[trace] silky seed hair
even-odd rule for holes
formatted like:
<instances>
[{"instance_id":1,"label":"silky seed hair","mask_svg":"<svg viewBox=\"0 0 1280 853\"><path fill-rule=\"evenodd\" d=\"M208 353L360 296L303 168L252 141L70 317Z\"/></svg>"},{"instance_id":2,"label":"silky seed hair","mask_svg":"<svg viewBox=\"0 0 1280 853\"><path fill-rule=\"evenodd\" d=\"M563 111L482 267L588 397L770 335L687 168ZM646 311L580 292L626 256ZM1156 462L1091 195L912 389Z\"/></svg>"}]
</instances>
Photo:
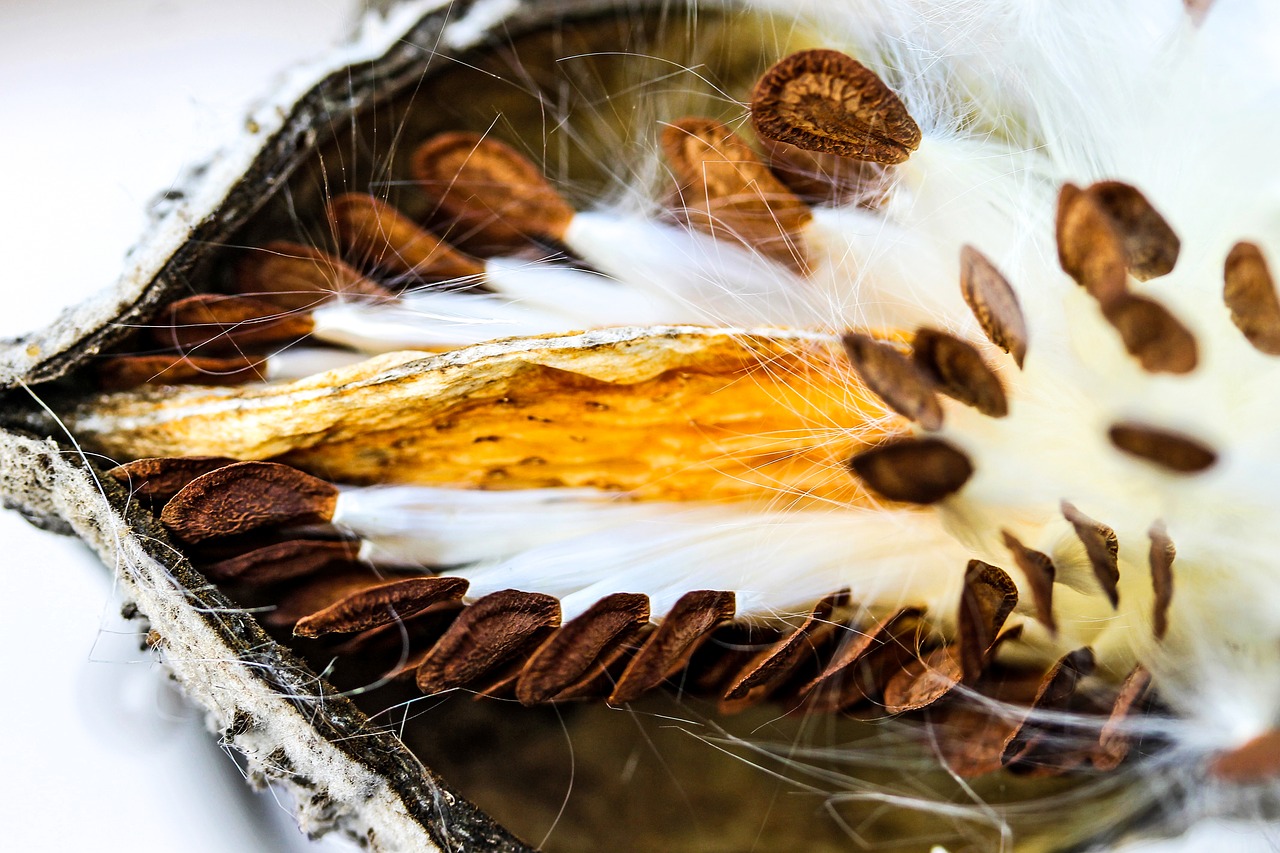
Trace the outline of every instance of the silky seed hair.
<instances>
[{"instance_id":1,"label":"silky seed hair","mask_svg":"<svg viewBox=\"0 0 1280 853\"><path fill-rule=\"evenodd\" d=\"M1250 2L1023 9L1007 3L881 1L772 19L759 52L773 53L751 87L708 95L718 114L659 115L633 125L640 154L586 193L545 137L499 123L483 130L397 126L405 177L293 184L297 210L310 190L317 219L260 217L246 235L260 237L222 266L225 286L166 305L143 333L156 352L117 352L94 367L99 395L64 412L74 434L123 463L112 475L134 485L207 574L267 600L265 622L345 658L394 658L382 672L434 695L455 689L520 703L632 702L663 685L711 700L720 715L768 705L780 713L900 718L917 757L960 777L1053 776L1075 784L1082 803L1122 789L1101 822L1073 828L1064 844L1120 832L1172 791L1187 814L1228 812L1242 780L1254 786L1241 801L1265 813L1274 782L1280 633L1269 526L1276 509L1269 438L1276 296L1268 264L1275 200L1265 193L1273 79L1247 57L1280 22ZM981 797L957 811L927 795L860 781L856 748L824 795L866 797L964 822L984 810ZM822 746L727 740L793 779L804 780ZM795 163L856 162L853 193L828 175L795 181ZM1036 838L1035 820L1014 804L994 818L1001 839ZM286 356L317 345L332 371L282 367ZM1211 171L1183 167L1224 149Z\"/></svg>"}]
</instances>

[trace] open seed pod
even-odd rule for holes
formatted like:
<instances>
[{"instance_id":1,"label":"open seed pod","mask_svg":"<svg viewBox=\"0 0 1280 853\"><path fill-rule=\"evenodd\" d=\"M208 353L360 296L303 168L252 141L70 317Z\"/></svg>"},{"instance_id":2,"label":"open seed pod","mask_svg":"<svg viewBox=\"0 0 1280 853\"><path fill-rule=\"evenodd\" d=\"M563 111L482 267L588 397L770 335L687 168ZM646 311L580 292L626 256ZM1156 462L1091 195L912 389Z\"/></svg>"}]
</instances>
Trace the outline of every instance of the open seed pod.
<instances>
[{"instance_id":1,"label":"open seed pod","mask_svg":"<svg viewBox=\"0 0 1280 853\"><path fill-rule=\"evenodd\" d=\"M1175 8L1163 31L1133 11L1113 36L1034 66L969 63L985 43L1017 44L1028 35L976 3L963 45L928 31L929 10L811 19L740 5L581 2L404 4L371 19L337 64L317 67L253 116L246 134L164 211L115 291L0 351L4 499L39 524L80 535L114 566L165 663L255 774L290 790L307 831L340 830L377 850L923 849L1080 848L1134 831L1191 778L1224 796L1190 798L1196 807L1228 810L1235 793L1268 810L1280 700L1262 688L1280 664L1269 527L1278 506L1255 477L1279 462L1266 435L1275 297L1265 201L1207 220L1202 199L1222 188L1114 146L1117 136L1155 150L1183 127L1216 128L1222 104L1193 99L1177 122L1146 113L1152 88L1198 78L1215 36L1201 9ZM1119 46L1150 42L1157 31L1191 44L1175 63L1124 59L1136 87L1064 132L1054 99ZM1238 196L1252 189L1245 156L1221 181Z\"/></svg>"}]
</instances>

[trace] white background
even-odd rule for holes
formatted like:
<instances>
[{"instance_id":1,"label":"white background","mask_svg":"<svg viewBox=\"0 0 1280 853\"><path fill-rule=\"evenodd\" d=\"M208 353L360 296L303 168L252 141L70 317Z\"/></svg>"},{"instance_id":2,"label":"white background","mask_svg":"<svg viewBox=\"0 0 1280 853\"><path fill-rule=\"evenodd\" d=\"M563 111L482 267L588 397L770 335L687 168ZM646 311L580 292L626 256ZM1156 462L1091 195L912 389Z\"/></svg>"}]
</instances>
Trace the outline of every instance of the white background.
<instances>
[{"instance_id":1,"label":"white background","mask_svg":"<svg viewBox=\"0 0 1280 853\"><path fill-rule=\"evenodd\" d=\"M142 230L147 201L174 181L182 166L212 150L237 127L247 102L265 93L278 69L324 51L348 22L345 0L112 0L108 2L5 0L0 12L0 160L4 198L0 208L0 337L44 324L58 309L115 280L124 252ZM78 542L37 532L12 513L0 513L0 601L5 605L0 630L0 846L21 851L328 851L352 849L340 841L311 844L297 834L286 812L269 795L253 795L193 710L178 698L118 615L109 572ZM1168 850L1232 849L1236 853L1271 848L1254 833L1207 825Z\"/></svg>"}]
</instances>

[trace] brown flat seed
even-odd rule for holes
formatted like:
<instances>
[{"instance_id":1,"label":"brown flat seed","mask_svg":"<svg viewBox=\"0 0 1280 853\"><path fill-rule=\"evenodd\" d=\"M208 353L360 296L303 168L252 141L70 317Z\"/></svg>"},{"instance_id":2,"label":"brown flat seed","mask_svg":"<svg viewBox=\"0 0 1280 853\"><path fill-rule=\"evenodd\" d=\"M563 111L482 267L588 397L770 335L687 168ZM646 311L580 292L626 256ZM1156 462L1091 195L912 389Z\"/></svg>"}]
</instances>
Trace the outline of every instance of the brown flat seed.
<instances>
[{"instance_id":1,"label":"brown flat seed","mask_svg":"<svg viewBox=\"0 0 1280 853\"><path fill-rule=\"evenodd\" d=\"M922 328L915 333L913 344L913 358L915 363L936 385L939 391L991 417L1005 417L1008 413L1007 399L1000 380L985 362L977 349L967 342L943 332Z\"/></svg>"},{"instance_id":2,"label":"brown flat seed","mask_svg":"<svg viewBox=\"0 0 1280 853\"><path fill-rule=\"evenodd\" d=\"M664 617L658 627L636 653L618 680L609 698L609 703L623 703L633 701L658 686L670 675L684 666L700 644L706 640L716 628L733 617L736 607L736 595L732 592L698 590L684 594Z\"/></svg>"},{"instance_id":3,"label":"brown flat seed","mask_svg":"<svg viewBox=\"0 0 1280 853\"><path fill-rule=\"evenodd\" d=\"M529 159L504 143L472 133L455 132L438 135L418 148L412 159L413 173L426 193L436 200L442 214L454 220L464 236L482 232L489 242L511 246L526 245L532 238L549 237L561 242L575 212Z\"/></svg>"},{"instance_id":4,"label":"brown flat seed","mask_svg":"<svg viewBox=\"0 0 1280 853\"><path fill-rule=\"evenodd\" d=\"M1239 242L1229 252L1224 268L1224 301L1230 311L1232 321L1256 349L1268 355L1280 355L1280 299L1277 295L1275 283L1261 250L1255 243Z\"/></svg>"},{"instance_id":5,"label":"brown flat seed","mask_svg":"<svg viewBox=\"0 0 1280 853\"><path fill-rule=\"evenodd\" d=\"M894 641L904 623L916 620L923 612L913 608L905 608L897 611L882 620L873 620L870 624L856 625L852 620L842 627L843 635L835 651L820 673L799 691L800 696L813 696L811 710L838 710L829 704L842 690L827 690L839 681L844 681L850 669L866 658L868 654L885 643Z\"/></svg>"},{"instance_id":6,"label":"brown flat seed","mask_svg":"<svg viewBox=\"0 0 1280 853\"><path fill-rule=\"evenodd\" d=\"M1109 431L1110 442L1117 448L1127 453L1177 473L1197 473L1211 467L1217 460L1217 453L1198 440L1169 431L1132 423L1114 424Z\"/></svg>"},{"instance_id":7,"label":"brown flat seed","mask_svg":"<svg viewBox=\"0 0 1280 853\"><path fill-rule=\"evenodd\" d=\"M1113 608L1117 607L1119 599L1118 588L1119 572L1118 563L1118 539L1113 529L1085 515L1069 502L1063 501L1060 506L1062 514L1073 527L1085 550L1095 575L1108 598Z\"/></svg>"},{"instance_id":8,"label":"brown flat seed","mask_svg":"<svg viewBox=\"0 0 1280 853\"><path fill-rule=\"evenodd\" d=\"M375 266L394 274L407 275L433 280L476 279L484 275L483 262L455 249L439 238L421 228L392 205L364 193L348 193L333 198L328 205L328 216L344 254L356 263Z\"/></svg>"},{"instance_id":9,"label":"brown flat seed","mask_svg":"<svg viewBox=\"0 0 1280 853\"><path fill-rule=\"evenodd\" d=\"M1010 551L1016 563L1026 576L1036 611L1037 619L1048 628L1051 633L1056 633L1056 624L1052 610L1052 595L1056 569L1050 557L1043 553L1026 547L1017 538L1007 531L1002 531L1003 542Z\"/></svg>"},{"instance_id":10,"label":"brown flat seed","mask_svg":"<svg viewBox=\"0 0 1280 853\"><path fill-rule=\"evenodd\" d=\"M357 556L358 546L350 541L315 539L292 539L264 546L236 556L200 566L201 573L218 583L231 582L253 584L266 584L311 575L331 565L354 562Z\"/></svg>"},{"instance_id":11,"label":"brown flat seed","mask_svg":"<svg viewBox=\"0 0 1280 853\"><path fill-rule=\"evenodd\" d=\"M799 628L770 648L762 652L744 668L731 683L722 698L731 702L744 698L756 688L776 687L796 670L807 656L813 657L817 644L834 628L829 618L834 607L834 597L828 597L820 601Z\"/></svg>"},{"instance_id":12,"label":"brown flat seed","mask_svg":"<svg viewBox=\"0 0 1280 853\"><path fill-rule=\"evenodd\" d=\"M646 595L632 593L617 593L603 597L582 614L561 627L534 653L524 668L516 685L516 696L523 705L534 705L548 700L586 674L601 656L639 631L649 618L649 601Z\"/></svg>"},{"instance_id":13,"label":"brown flat seed","mask_svg":"<svg viewBox=\"0 0 1280 853\"><path fill-rule=\"evenodd\" d=\"M976 248L966 245L961 249L961 289L963 297L989 340L1012 356L1019 367L1023 366L1027 348L1028 336L1025 319L1013 289L1001 272Z\"/></svg>"},{"instance_id":14,"label":"brown flat seed","mask_svg":"<svg viewBox=\"0 0 1280 853\"><path fill-rule=\"evenodd\" d=\"M392 623L412 616L439 602L460 599L470 584L466 579L457 577L417 577L388 582L350 594L324 609L299 620L292 631L296 637L314 638L329 633L353 633Z\"/></svg>"},{"instance_id":15,"label":"brown flat seed","mask_svg":"<svg viewBox=\"0 0 1280 853\"><path fill-rule=\"evenodd\" d=\"M862 333L848 332L842 338L845 350L853 366L869 389L879 396L893 411L919 423L924 428L930 431L940 429L943 419L942 409L930 380L914 362L891 343L878 341Z\"/></svg>"},{"instance_id":16,"label":"brown flat seed","mask_svg":"<svg viewBox=\"0 0 1280 853\"><path fill-rule=\"evenodd\" d=\"M872 489L887 499L918 504L933 504L960 490L973 473L972 465L963 453L945 441L929 438L906 438L889 442L855 455L849 462L850 469Z\"/></svg>"},{"instance_id":17,"label":"brown flat seed","mask_svg":"<svg viewBox=\"0 0 1280 853\"><path fill-rule=\"evenodd\" d=\"M1137 358L1144 369L1150 372L1163 372L1183 375L1193 370L1198 362L1198 350L1195 338L1189 330L1161 304L1146 297L1125 293L1121 293L1102 305L1103 315L1119 333L1128 352Z\"/></svg>"},{"instance_id":18,"label":"brown flat seed","mask_svg":"<svg viewBox=\"0 0 1280 853\"><path fill-rule=\"evenodd\" d=\"M911 662L889 679L884 688L884 709L892 714L897 714L920 710L937 702L949 693L962 679L962 668L959 649L955 645L935 649L924 657Z\"/></svg>"},{"instance_id":19,"label":"brown flat seed","mask_svg":"<svg viewBox=\"0 0 1280 853\"><path fill-rule=\"evenodd\" d=\"M1018 596L1016 585L1003 570L978 560L970 560L966 570L958 617L959 651L962 679L967 682L975 680L986 667L989 652L995 643L1004 622L1017 604Z\"/></svg>"},{"instance_id":20,"label":"brown flat seed","mask_svg":"<svg viewBox=\"0 0 1280 853\"><path fill-rule=\"evenodd\" d=\"M1093 651L1087 647L1070 652L1060 659L1044 674L1034 699L1029 706L1031 723L1019 729L1005 746L1001 761L1007 766L1018 764L1025 770L1044 767L1052 775L1079 764L1087 757L1084 752L1063 747L1062 741L1069 738L1069 731L1052 724L1036 725L1034 711L1045 710L1059 711L1067 708L1081 678L1093 673L1096 663Z\"/></svg>"},{"instance_id":21,"label":"brown flat seed","mask_svg":"<svg viewBox=\"0 0 1280 853\"><path fill-rule=\"evenodd\" d=\"M561 612L558 600L551 596L514 590L503 590L481 598L462 611L419 666L416 676L417 686L425 693L432 694L463 686L489 675L539 641L560 624Z\"/></svg>"},{"instance_id":22,"label":"brown flat seed","mask_svg":"<svg viewBox=\"0 0 1280 853\"><path fill-rule=\"evenodd\" d=\"M169 499L194 479L213 470L235 463L235 459L216 456L198 456L194 457L152 457L135 460L108 470L107 474L130 490L134 496L148 500L163 502Z\"/></svg>"},{"instance_id":23,"label":"brown flat seed","mask_svg":"<svg viewBox=\"0 0 1280 853\"><path fill-rule=\"evenodd\" d=\"M366 278L359 272L335 256L316 247L285 241L273 241L244 256L236 268L235 287L239 293L263 296L287 309L307 309L316 307L334 296L390 299L394 296L388 289Z\"/></svg>"},{"instance_id":24,"label":"brown flat seed","mask_svg":"<svg viewBox=\"0 0 1280 853\"><path fill-rule=\"evenodd\" d=\"M1176 550L1162 523L1157 522L1149 530L1150 543L1149 560L1154 591L1153 618L1153 630L1156 639L1163 639L1168 629L1168 612L1174 593L1172 567L1176 554Z\"/></svg>"},{"instance_id":25,"label":"brown flat seed","mask_svg":"<svg viewBox=\"0 0 1280 853\"><path fill-rule=\"evenodd\" d=\"M1122 684L1114 701L1107 721L1101 729L1098 743L1090 760L1096 769L1104 771L1115 769L1126 757L1130 748L1130 739L1122 730L1123 724L1133 709L1145 694L1151 682L1151 673L1139 664L1131 671Z\"/></svg>"},{"instance_id":26,"label":"brown flat seed","mask_svg":"<svg viewBox=\"0 0 1280 853\"><path fill-rule=\"evenodd\" d=\"M903 163L921 144L921 131L897 96L875 74L853 58L833 50L806 50L788 56L769 69L754 87L751 108L753 123L760 136L792 144L803 149L835 153L852 158L886 164Z\"/></svg>"},{"instance_id":27,"label":"brown flat seed","mask_svg":"<svg viewBox=\"0 0 1280 853\"><path fill-rule=\"evenodd\" d=\"M1118 181L1103 181L1092 185L1084 192L1095 198L1118 232L1129 273L1142 282L1165 275L1174 269L1180 250L1180 241L1175 232L1144 196L1133 186Z\"/></svg>"},{"instance_id":28,"label":"brown flat seed","mask_svg":"<svg viewBox=\"0 0 1280 853\"><path fill-rule=\"evenodd\" d=\"M1127 292L1127 267L1122 240L1097 195L1065 183L1059 193L1056 224L1056 236L1060 263L1063 269L1103 305Z\"/></svg>"},{"instance_id":29,"label":"brown flat seed","mask_svg":"<svg viewBox=\"0 0 1280 853\"><path fill-rule=\"evenodd\" d=\"M339 490L330 483L281 464L265 462L239 462L215 470L196 478L175 495L162 510L161 521L179 540L187 543L240 534L270 526L325 523L331 520Z\"/></svg>"},{"instance_id":30,"label":"brown flat seed","mask_svg":"<svg viewBox=\"0 0 1280 853\"><path fill-rule=\"evenodd\" d=\"M803 230L813 217L809 207L778 180L743 139L721 122L703 118L685 118L668 125L661 134L662 148L675 174L686 207L681 213L698 229L713 236L738 240L801 273L807 271Z\"/></svg>"},{"instance_id":31,"label":"brown flat seed","mask_svg":"<svg viewBox=\"0 0 1280 853\"><path fill-rule=\"evenodd\" d=\"M146 384L158 385L196 384L214 386L236 385L264 380L266 367L263 359L246 356L211 357L167 354L168 355L123 356L107 358L97 366L98 380L103 390L122 390Z\"/></svg>"},{"instance_id":32,"label":"brown flat seed","mask_svg":"<svg viewBox=\"0 0 1280 853\"><path fill-rule=\"evenodd\" d=\"M1220 755L1210 764L1210 772L1216 779L1240 784L1259 783L1273 783L1280 774L1280 729L1272 729L1255 737L1244 744Z\"/></svg>"},{"instance_id":33,"label":"brown flat seed","mask_svg":"<svg viewBox=\"0 0 1280 853\"><path fill-rule=\"evenodd\" d=\"M265 348L291 342L311 333L315 324L308 313L287 311L268 298L244 295L198 294L177 301L166 306L149 330L151 341L161 346L176 348L185 352L198 349L204 355L218 355L223 353Z\"/></svg>"},{"instance_id":34,"label":"brown flat seed","mask_svg":"<svg viewBox=\"0 0 1280 853\"><path fill-rule=\"evenodd\" d=\"M807 205L856 206L874 210L882 207L887 200L888 184L885 167L879 164L851 159L831 152L809 151L787 143L765 138L759 138L772 174Z\"/></svg>"}]
</instances>

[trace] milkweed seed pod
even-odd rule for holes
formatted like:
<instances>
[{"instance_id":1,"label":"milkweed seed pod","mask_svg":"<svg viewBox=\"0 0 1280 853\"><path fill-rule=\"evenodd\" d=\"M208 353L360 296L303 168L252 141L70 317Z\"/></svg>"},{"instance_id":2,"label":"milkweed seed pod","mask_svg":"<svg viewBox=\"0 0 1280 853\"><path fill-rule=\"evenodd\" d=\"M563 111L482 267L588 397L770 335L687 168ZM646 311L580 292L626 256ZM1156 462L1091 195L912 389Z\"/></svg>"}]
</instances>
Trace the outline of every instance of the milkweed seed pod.
<instances>
[{"instance_id":1,"label":"milkweed seed pod","mask_svg":"<svg viewBox=\"0 0 1280 853\"><path fill-rule=\"evenodd\" d=\"M353 44L256 113L246 134L169 203L115 290L0 352L4 500L40 524L81 535L119 572L172 672L257 776L291 790L308 831L339 829L377 849L929 849L1091 849L1139 832L1176 832L1199 816L1271 817L1280 762L1280 586L1270 531L1279 516L1272 435L1280 311L1275 285L1274 42L1280 19L1260 3L1037 4L880 0L845 4L499 3L402 3L368 19Z\"/></svg>"}]
</instances>

